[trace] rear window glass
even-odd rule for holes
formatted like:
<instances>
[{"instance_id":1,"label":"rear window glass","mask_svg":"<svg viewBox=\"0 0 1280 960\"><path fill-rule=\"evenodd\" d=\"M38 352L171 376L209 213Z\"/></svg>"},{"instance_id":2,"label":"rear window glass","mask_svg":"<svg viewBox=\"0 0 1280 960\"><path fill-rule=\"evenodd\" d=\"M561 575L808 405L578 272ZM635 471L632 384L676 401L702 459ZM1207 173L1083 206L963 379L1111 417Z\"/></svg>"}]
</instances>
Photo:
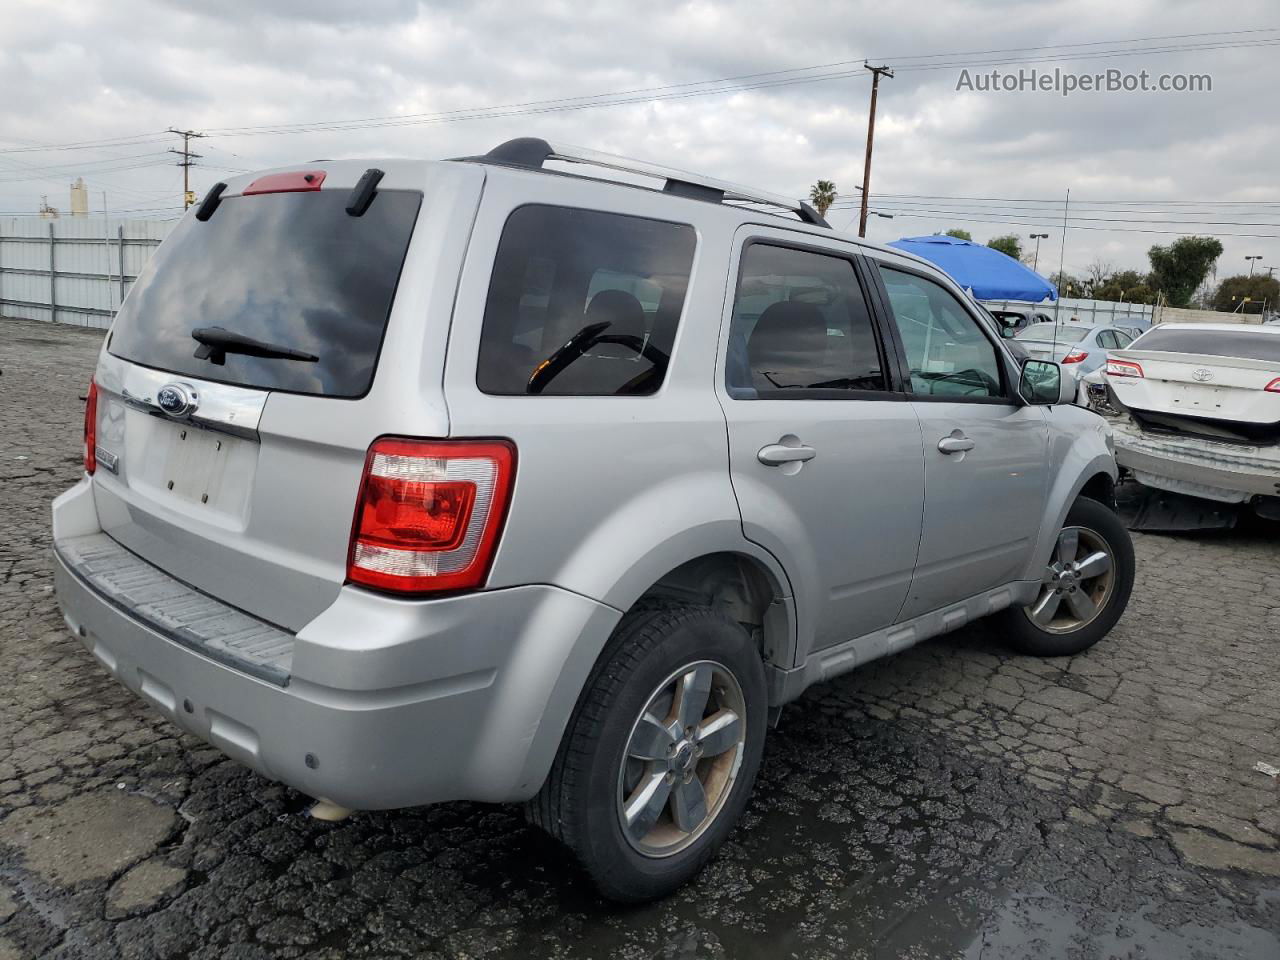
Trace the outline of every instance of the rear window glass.
<instances>
[{"instance_id":1,"label":"rear window glass","mask_svg":"<svg viewBox=\"0 0 1280 960\"><path fill-rule=\"evenodd\" d=\"M1280 335L1245 329L1235 331L1178 329L1170 326L1163 326L1147 332L1131 343L1131 349L1174 352L1237 358L1248 358L1280 363Z\"/></svg>"},{"instance_id":2,"label":"rear window glass","mask_svg":"<svg viewBox=\"0 0 1280 960\"><path fill-rule=\"evenodd\" d=\"M258 388L346 398L363 396L370 387L400 273L422 197L413 191L379 191L362 217L346 214L347 190L241 196L224 200L207 222L187 216L153 256L122 307L113 326L109 351L122 359L192 377ZM315 356L316 361L247 355L230 349L212 359L197 359L194 329L215 327L277 347Z\"/></svg>"},{"instance_id":3,"label":"rear window glass","mask_svg":"<svg viewBox=\"0 0 1280 960\"><path fill-rule=\"evenodd\" d=\"M696 242L692 226L616 214L542 205L528 205L515 210L507 220L497 251L482 324L477 383L482 392L499 395L643 395L655 392L664 380L689 281Z\"/></svg>"},{"instance_id":4,"label":"rear window glass","mask_svg":"<svg viewBox=\"0 0 1280 960\"><path fill-rule=\"evenodd\" d=\"M1076 343L1082 341L1088 334L1092 328L1079 326L1051 325L1035 324L1020 331L1015 335L1017 339L1064 343Z\"/></svg>"}]
</instances>

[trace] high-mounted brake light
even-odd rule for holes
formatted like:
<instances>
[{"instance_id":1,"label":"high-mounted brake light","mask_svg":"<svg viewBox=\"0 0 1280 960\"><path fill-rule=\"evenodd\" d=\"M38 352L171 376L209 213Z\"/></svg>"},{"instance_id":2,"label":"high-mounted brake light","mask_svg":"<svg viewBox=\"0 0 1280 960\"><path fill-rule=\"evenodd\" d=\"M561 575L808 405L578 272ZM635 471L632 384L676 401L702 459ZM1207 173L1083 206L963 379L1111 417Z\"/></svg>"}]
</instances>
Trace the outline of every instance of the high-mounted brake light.
<instances>
[{"instance_id":1,"label":"high-mounted brake light","mask_svg":"<svg viewBox=\"0 0 1280 960\"><path fill-rule=\"evenodd\" d=\"M1133 361L1114 359L1108 359L1106 366L1106 373L1110 376L1146 378L1143 369L1139 363Z\"/></svg>"},{"instance_id":2,"label":"high-mounted brake light","mask_svg":"<svg viewBox=\"0 0 1280 960\"><path fill-rule=\"evenodd\" d=\"M1088 354L1078 349L1074 349L1063 358L1062 363L1065 364L1077 363L1081 362L1087 358Z\"/></svg>"},{"instance_id":3,"label":"high-mounted brake light","mask_svg":"<svg viewBox=\"0 0 1280 960\"><path fill-rule=\"evenodd\" d=\"M266 175L257 179L242 191L243 196L272 193L319 191L326 176L325 171L317 170L315 171L296 171Z\"/></svg>"},{"instance_id":4,"label":"high-mounted brake light","mask_svg":"<svg viewBox=\"0 0 1280 960\"><path fill-rule=\"evenodd\" d=\"M418 593L473 589L484 585L504 520L514 477L515 447L507 441L428 441L384 437L369 448L354 521L347 573L351 582L388 591Z\"/></svg>"},{"instance_id":5,"label":"high-mounted brake light","mask_svg":"<svg viewBox=\"0 0 1280 960\"><path fill-rule=\"evenodd\" d=\"M1263 390L1267 392L1280 393L1280 377L1275 378Z\"/></svg>"},{"instance_id":6,"label":"high-mounted brake light","mask_svg":"<svg viewBox=\"0 0 1280 960\"><path fill-rule=\"evenodd\" d=\"M91 380L86 398L84 418L84 447L83 454L84 468L87 474L91 475L95 473L96 467L96 430L98 389L95 380Z\"/></svg>"}]
</instances>

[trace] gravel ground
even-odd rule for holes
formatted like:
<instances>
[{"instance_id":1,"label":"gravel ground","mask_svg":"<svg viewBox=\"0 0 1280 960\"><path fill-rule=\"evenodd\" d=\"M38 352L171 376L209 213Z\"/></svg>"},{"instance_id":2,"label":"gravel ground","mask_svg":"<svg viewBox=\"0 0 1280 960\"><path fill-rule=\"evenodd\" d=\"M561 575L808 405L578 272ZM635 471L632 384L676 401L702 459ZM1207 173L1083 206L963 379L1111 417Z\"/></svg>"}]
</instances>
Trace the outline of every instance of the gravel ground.
<instances>
[{"instance_id":1,"label":"gravel ground","mask_svg":"<svg viewBox=\"0 0 1280 960\"><path fill-rule=\"evenodd\" d=\"M173 727L113 681L63 627L51 590L48 502L79 475L81 401L101 334L22 321L1 321L0 352L0 675L10 678L0 705L0 960L19 958L661 957L1280 958L1280 782L1252 769L1258 759L1280 766L1280 538L1266 525L1214 536L1138 536L1139 579L1129 611L1110 637L1084 656L1047 662L1009 654L981 623L814 689L786 711L771 737L749 814L722 854L694 884L661 904L623 910L599 901L565 855L511 809L463 803L359 816L332 826L305 818L306 797L254 775Z\"/></svg>"}]
</instances>

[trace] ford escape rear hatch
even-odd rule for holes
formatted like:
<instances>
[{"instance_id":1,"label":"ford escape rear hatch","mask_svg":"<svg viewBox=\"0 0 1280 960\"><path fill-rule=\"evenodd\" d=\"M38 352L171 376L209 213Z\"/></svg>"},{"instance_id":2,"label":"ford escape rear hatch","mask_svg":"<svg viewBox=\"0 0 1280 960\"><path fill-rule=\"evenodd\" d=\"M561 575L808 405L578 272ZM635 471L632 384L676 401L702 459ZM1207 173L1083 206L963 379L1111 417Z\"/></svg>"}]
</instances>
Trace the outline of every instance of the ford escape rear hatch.
<instances>
[{"instance_id":1,"label":"ford escape rear hatch","mask_svg":"<svg viewBox=\"0 0 1280 960\"><path fill-rule=\"evenodd\" d=\"M98 368L96 504L104 531L129 550L186 584L285 629L297 631L332 602L342 584L358 475L371 437L343 426L370 391L423 194L414 190L380 189L360 216L346 210L353 188L332 174L321 189L260 192L222 198L207 221L188 215L161 246L121 308Z\"/></svg>"}]
</instances>

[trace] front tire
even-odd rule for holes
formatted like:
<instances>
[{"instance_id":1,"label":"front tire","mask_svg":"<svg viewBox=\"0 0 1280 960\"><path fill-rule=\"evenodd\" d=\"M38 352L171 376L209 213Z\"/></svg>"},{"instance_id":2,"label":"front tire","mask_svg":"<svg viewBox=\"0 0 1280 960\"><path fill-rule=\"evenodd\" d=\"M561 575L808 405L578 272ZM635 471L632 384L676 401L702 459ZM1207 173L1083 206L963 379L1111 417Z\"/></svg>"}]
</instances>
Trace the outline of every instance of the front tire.
<instances>
[{"instance_id":1,"label":"front tire","mask_svg":"<svg viewBox=\"0 0 1280 960\"><path fill-rule=\"evenodd\" d=\"M1003 611L1002 623L1012 645L1021 652L1048 657L1078 654L1096 643L1111 630L1125 610L1133 587L1135 564L1131 536L1116 514L1102 503L1081 496L1071 507L1044 573L1038 597L1028 606Z\"/></svg>"},{"instance_id":2,"label":"front tire","mask_svg":"<svg viewBox=\"0 0 1280 960\"><path fill-rule=\"evenodd\" d=\"M756 646L741 625L705 606L675 605L636 609L623 618L586 685L544 787L529 805L530 818L573 851L604 897L623 902L639 902L667 895L694 876L710 859L743 813L760 763L766 729L767 700L763 664Z\"/></svg>"}]
</instances>

